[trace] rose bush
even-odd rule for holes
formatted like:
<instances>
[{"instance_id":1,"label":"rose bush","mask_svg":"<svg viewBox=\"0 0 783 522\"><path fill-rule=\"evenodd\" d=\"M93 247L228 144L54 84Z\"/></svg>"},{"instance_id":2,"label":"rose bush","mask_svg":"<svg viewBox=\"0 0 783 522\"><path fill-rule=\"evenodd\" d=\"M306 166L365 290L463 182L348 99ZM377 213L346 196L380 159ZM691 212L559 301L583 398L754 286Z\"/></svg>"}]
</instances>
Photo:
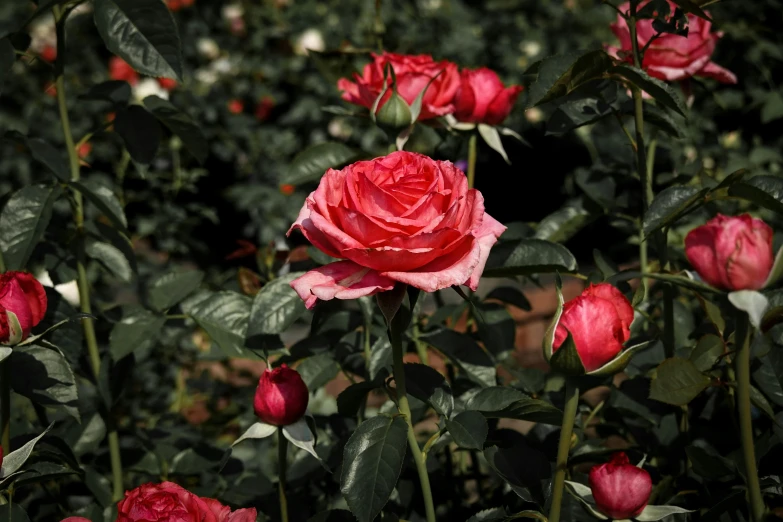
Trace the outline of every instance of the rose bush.
<instances>
[{"instance_id":1,"label":"rose bush","mask_svg":"<svg viewBox=\"0 0 783 522\"><path fill-rule=\"evenodd\" d=\"M705 224L690 231L685 239L685 252L688 260L702 279L712 286L727 290L758 290L764 286L774 262L774 253L772 247L773 231L766 223L747 214L734 217L719 214Z\"/></svg>"},{"instance_id":2,"label":"rose bush","mask_svg":"<svg viewBox=\"0 0 783 522\"><path fill-rule=\"evenodd\" d=\"M643 48L652 40L643 57L642 68L655 78L671 81L685 80L693 76L712 78L724 83L737 83L737 76L725 68L711 61L716 45L722 36L721 32L712 32L712 23L693 14L688 14L688 35L665 34L655 37L658 33L653 25L654 18L640 19L637 24L637 39L639 47ZM611 55L633 64L631 37L626 19L618 13L617 20L610 27L620 43L619 47L611 46L606 47ZM617 7L620 11L627 14L631 4L627 2ZM678 7L670 0L666 0L672 13ZM641 9L650 2L640 2L637 9Z\"/></svg>"},{"instance_id":3,"label":"rose bush","mask_svg":"<svg viewBox=\"0 0 783 522\"><path fill-rule=\"evenodd\" d=\"M464 284L475 290L491 248L506 228L485 212L483 197L476 189L468 189L465 175L450 162L435 161L423 155L406 152L396 152L374 160L358 162L343 169L327 171L316 190L310 194L296 221L289 231L300 230L313 245L330 256L347 259L315 269L290 283L310 309L318 300L351 299L392 289L396 281L430 292L455 285Z\"/></svg>"}]
</instances>

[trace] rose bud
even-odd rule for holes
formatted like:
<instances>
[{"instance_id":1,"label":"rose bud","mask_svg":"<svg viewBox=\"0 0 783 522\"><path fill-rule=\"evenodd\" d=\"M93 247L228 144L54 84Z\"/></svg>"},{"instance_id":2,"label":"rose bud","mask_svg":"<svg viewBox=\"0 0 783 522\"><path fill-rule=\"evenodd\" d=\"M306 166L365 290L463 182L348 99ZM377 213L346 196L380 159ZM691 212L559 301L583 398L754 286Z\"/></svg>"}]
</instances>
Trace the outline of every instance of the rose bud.
<instances>
[{"instance_id":1,"label":"rose bud","mask_svg":"<svg viewBox=\"0 0 783 522\"><path fill-rule=\"evenodd\" d=\"M336 85L343 92L342 97L346 101L372 109L377 98L384 89L384 83L388 87L392 80L386 72L387 65L391 66L394 71L396 79L396 91L408 105L412 104L422 91L427 88L418 120L425 120L452 113L454 109L454 98L460 85L460 80L457 65L447 61L435 62L430 55L405 55L385 52L379 55L372 53L373 61L365 66L361 75L354 73L354 82L342 77ZM376 110L380 110L392 96L392 89L388 89Z\"/></svg>"},{"instance_id":2,"label":"rose bud","mask_svg":"<svg viewBox=\"0 0 783 522\"><path fill-rule=\"evenodd\" d=\"M570 333L577 352L587 373L596 370L610 361L622 351L624 343L630 338L630 326L634 317L633 307L626 297L613 285L606 283L591 285L579 296L565 304L555 332L553 347L553 352L557 351Z\"/></svg>"},{"instance_id":3,"label":"rose bud","mask_svg":"<svg viewBox=\"0 0 783 522\"><path fill-rule=\"evenodd\" d=\"M119 80L128 82L131 85L135 85L139 79L138 73L126 62L121 58L117 56L113 56L109 62L109 75L112 80Z\"/></svg>"},{"instance_id":4,"label":"rose bud","mask_svg":"<svg viewBox=\"0 0 783 522\"><path fill-rule=\"evenodd\" d=\"M688 37L669 33L662 34L652 42L644 53L642 67L650 76L666 81L680 81L695 76L713 78L724 83L737 84L737 78L733 73L711 61L717 41L722 37L722 33L711 33L711 22L688 13ZM631 36L626 20L618 14L617 22L611 25L611 29L620 41L620 47L606 46L609 54L628 63L633 63ZM658 33L653 24L654 20L649 17L636 21L638 47L641 49ZM626 3L618 7L620 11L625 13L629 12L630 4ZM668 0L670 11L674 12L677 7L674 2ZM637 12L648 3L640 2L637 8Z\"/></svg>"},{"instance_id":5,"label":"rose bud","mask_svg":"<svg viewBox=\"0 0 783 522\"><path fill-rule=\"evenodd\" d=\"M13 312L16 316L22 329L20 341L27 338L32 328L40 323L46 313L47 305L47 297L43 287L31 274L24 272L10 271L0 274L0 343L7 343L15 332L11 332L11 326L8 322L7 312Z\"/></svg>"},{"instance_id":6,"label":"rose bud","mask_svg":"<svg viewBox=\"0 0 783 522\"><path fill-rule=\"evenodd\" d=\"M241 114L244 110L244 104L241 100L237 99L231 99L228 103L228 109L230 113L235 114Z\"/></svg>"},{"instance_id":7,"label":"rose bud","mask_svg":"<svg viewBox=\"0 0 783 522\"><path fill-rule=\"evenodd\" d=\"M57 57L57 50L55 46L49 45L45 45L41 51L40 54L41 59L47 62L51 63L55 61Z\"/></svg>"},{"instance_id":8,"label":"rose bud","mask_svg":"<svg viewBox=\"0 0 783 522\"><path fill-rule=\"evenodd\" d=\"M301 419L306 411L309 400L309 393L306 385L297 371L284 365L272 370L268 369L261 375L254 399L254 410L257 417L263 422L277 426L284 426L292 424Z\"/></svg>"},{"instance_id":9,"label":"rose bud","mask_svg":"<svg viewBox=\"0 0 783 522\"><path fill-rule=\"evenodd\" d=\"M702 279L714 287L726 290L757 290L763 287L773 266L774 258L772 242L773 231L766 223L747 214L735 217L731 217L718 214L715 218L689 232L685 239L685 252L688 260Z\"/></svg>"},{"instance_id":10,"label":"rose bud","mask_svg":"<svg viewBox=\"0 0 783 522\"><path fill-rule=\"evenodd\" d=\"M178 85L178 81L168 78L158 78L157 81L161 88L166 89L164 90L170 91L174 90Z\"/></svg>"},{"instance_id":11,"label":"rose bud","mask_svg":"<svg viewBox=\"0 0 783 522\"><path fill-rule=\"evenodd\" d=\"M463 283L475 291L491 249L506 227L486 213L481 193L468 187L465 174L448 161L437 161L417 153L399 151L373 160L357 162L340 170L329 169L322 178L317 189L308 196L298 218L289 231L300 230L315 247L333 257L345 259L315 269L292 281L291 285L310 309L319 300L352 299L392 289L398 281L429 292Z\"/></svg>"},{"instance_id":12,"label":"rose bud","mask_svg":"<svg viewBox=\"0 0 783 522\"><path fill-rule=\"evenodd\" d=\"M652 481L647 471L629 463L629 459L624 452L614 453L611 462L595 466L589 471L589 483L598 511L612 519L630 519L639 515L647 505L652 491Z\"/></svg>"},{"instance_id":13,"label":"rose bud","mask_svg":"<svg viewBox=\"0 0 783 522\"><path fill-rule=\"evenodd\" d=\"M505 87L495 72L487 68L481 68L474 70L463 69L461 73L461 85L456 96L456 110L454 115L459 122L484 123L490 125L498 125L504 121L511 111L515 102L523 88L518 86Z\"/></svg>"}]
</instances>

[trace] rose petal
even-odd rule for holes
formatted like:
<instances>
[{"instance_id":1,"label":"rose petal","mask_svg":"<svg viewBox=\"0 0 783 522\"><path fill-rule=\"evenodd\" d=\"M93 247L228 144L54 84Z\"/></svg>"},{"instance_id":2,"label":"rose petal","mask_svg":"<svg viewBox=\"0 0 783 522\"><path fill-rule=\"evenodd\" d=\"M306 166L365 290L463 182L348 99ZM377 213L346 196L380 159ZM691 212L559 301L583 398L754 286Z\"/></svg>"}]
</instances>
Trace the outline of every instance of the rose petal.
<instances>
[{"instance_id":1,"label":"rose petal","mask_svg":"<svg viewBox=\"0 0 783 522\"><path fill-rule=\"evenodd\" d=\"M391 290L396 282L380 274L350 261L340 261L317 268L292 281L290 285L305 302L307 308L310 309L314 307L318 299L324 300L339 299L352 299L384 291Z\"/></svg>"},{"instance_id":2,"label":"rose petal","mask_svg":"<svg viewBox=\"0 0 783 522\"><path fill-rule=\"evenodd\" d=\"M470 278L466 284L474 291L477 290L478 284L488 258L491 248L497 241L500 235L508 228L487 214L484 214L481 226L474 234L480 249L479 254L479 260L472 272Z\"/></svg>"},{"instance_id":3,"label":"rose petal","mask_svg":"<svg viewBox=\"0 0 783 522\"><path fill-rule=\"evenodd\" d=\"M709 61L706 66L697 73L697 76L712 78L722 83L733 84L737 84L737 78L735 74L713 62Z\"/></svg>"},{"instance_id":4,"label":"rose petal","mask_svg":"<svg viewBox=\"0 0 783 522\"><path fill-rule=\"evenodd\" d=\"M476 239L470 238L465 241L456 249L447 255L440 257L428 264L418 269L404 272L396 271L382 272L381 275L388 277L397 281L405 283L428 292L432 292L436 290L465 283L470 277L474 269L480 261L481 247Z\"/></svg>"}]
</instances>

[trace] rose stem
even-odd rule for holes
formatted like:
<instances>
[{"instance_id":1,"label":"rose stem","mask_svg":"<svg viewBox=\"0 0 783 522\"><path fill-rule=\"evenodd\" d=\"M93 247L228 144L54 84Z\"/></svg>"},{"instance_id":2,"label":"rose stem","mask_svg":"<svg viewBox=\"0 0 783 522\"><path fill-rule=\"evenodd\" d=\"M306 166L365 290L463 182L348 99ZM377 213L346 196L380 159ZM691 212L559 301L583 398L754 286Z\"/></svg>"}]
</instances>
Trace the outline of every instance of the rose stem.
<instances>
[{"instance_id":1,"label":"rose stem","mask_svg":"<svg viewBox=\"0 0 783 522\"><path fill-rule=\"evenodd\" d=\"M434 505L426 465L426 461L417 441L413 428L411 412L406 392L406 387L404 371L402 333L396 326L395 322L391 320L389 328L393 354L393 366L398 406L408 425L407 437L420 480L425 507L427 522L436 522Z\"/></svg>"},{"instance_id":2,"label":"rose stem","mask_svg":"<svg viewBox=\"0 0 783 522\"><path fill-rule=\"evenodd\" d=\"M469 189L474 187L475 175L475 170L477 155L477 135L474 133L472 133L469 139L468 144L468 164L467 171L468 187Z\"/></svg>"},{"instance_id":3,"label":"rose stem","mask_svg":"<svg viewBox=\"0 0 783 522\"><path fill-rule=\"evenodd\" d=\"M279 460L278 477L279 500L282 522L288 522L288 514L287 501L285 492L287 463L287 446L288 442L283 433L283 428L278 426L278 462Z\"/></svg>"},{"instance_id":4,"label":"rose stem","mask_svg":"<svg viewBox=\"0 0 783 522\"><path fill-rule=\"evenodd\" d=\"M64 75L65 43L65 25L66 11L58 6L53 6L53 12L55 16L58 54L55 69L58 108L70 165L71 182L78 182L80 178L80 163L71 130L66 101ZM77 231L77 266L78 286L81 312L91 315L90 290L85 266L84 237L84 206L81 192L74 190L74 219ZM122 499L124 493L123 478L119 441L115 424L111 416L111 412L107 412L106 419L113 483L113 500L116 502ZM83 329L93 373L97 381L99 377L101 360L92 317L82 319Z\"/></svg>"},{"instance_id":5,"label":"rose stem","mask_svg":"<svg viewBox=\"0 0 783 522\"><path fill-rule=\"evenodd\" d=\"M644 125L642 92L638 86L631 84L632 95L634 103L634 114L636 141L637 165L638 172L643 188L643 212L646 213L654 197L652 169L652 160L648 166L646 155L647 151L644 140ZM666 358L674 357L674 344L673 289L669 283L663 283L663 308L664 330L663 342ZM631 0L629 15L627 22L629 30L633 55L634 66L641 69L643 57L640 50L637 36L636 17L637 0ZM653 235L655 242L661 269L666 269L668 262L667 241L666 234L663 230L657 230ZM644 236L644 232L640 229L640 262L644 263L641 270L646 271L647 251L647 240ZM651 144L651 157L654 153L654 144Z\"/></svg>"},{"instance_id":6,"label":"rose stem","mask_svg":"<svg viewBox=\"0 0 783 522\"><path fill-rule=\"evenodd\" d=\"M762 522L765 509L764 501L761 493L755 455L752 420L751 415L750 384L750 332L747 312L738 311L736 315L736 324L735 341L737 349L735 360L737 384L737 401L741 440L748 492L748 500L752 514L752 521L757 522Z\"/></svg>"},{"instance_id":7,"label":"rose stem","mask_svg":"<svg viewBox=\"0 0 783 522\"><path fill-rule=\"evenodd\" d=\"M567 377L565 387L565 404L558 448L555 477L553 482L552 501L548 518L548 522L560 522L561 507L564 489L564 485L567 469L568 457L579 398L579 388Z\"/></svg>"},{"instance_id":8,"label":"rose stem","mask_svg":"<svg viewBox=\"0 0 783 522\"><path fill-rule=\"evenodd\" d=\"M10 396L11 362L9 356L0 365L0 413L2 416L1 424L2 428L2 447L3 455L7 455L11 452L10 441L11 434L10 429L10 419L11 415L10 410Z\"/></svg>"}]
</instances>

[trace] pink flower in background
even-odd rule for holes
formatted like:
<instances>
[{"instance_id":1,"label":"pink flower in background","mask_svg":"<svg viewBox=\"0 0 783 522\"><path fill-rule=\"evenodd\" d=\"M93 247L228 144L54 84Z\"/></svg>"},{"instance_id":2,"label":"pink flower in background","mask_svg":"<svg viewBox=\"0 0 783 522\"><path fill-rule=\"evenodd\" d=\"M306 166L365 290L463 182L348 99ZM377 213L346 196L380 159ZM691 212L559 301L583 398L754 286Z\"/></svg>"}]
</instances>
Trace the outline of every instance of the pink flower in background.
<instances>
[{"instance_id":1,"label":"pink flower in background","mask_svg":"<svg viewBox=\"0 0 783 522\"><path fill-rule=\"evenodd\" d=\"M15 314L22 329L21 335L22 340L29 336L31 329L40 323L46 313L47 305L47 296L43 287L29 272L9 271L0 275L0 343L6 343L15 332L11 332L11 326L8 322L7 311Z\"/></svg>"},{"instance_id":2,"label":"pink flower in background","mask_svg":"<svg viewBox=\"0 0 783 522\"><path fill-rule=\"evenodd\" d=\"M772 242L773 231L766 223L747 214L734 217L718 214L715 218L689 232L685 239L685 253L689 261L701 278L710 285L727 290L758 290L764 286L774 263L774 255Z\"/></svg>"},{"instance_id":3,"label":"pink flower in background","mask_svg":"<svg viewBox=\"0 0 783 522\"><path fill-rule=\"evenodd\" d=\"M724 83L737 83L737 78L733 73L711 61L717 41L723 36L721 32L711 32L711 23L692 14L687 14L689 31L687 37L671 34L663 34L652 43L644 54L642 68L653 77L669 81L680 81L695 76L713 78ZM631 52L632 46L629 28L625 20L618 14L617 21L610 26L620 43L619 47L608 46L607 50L613 57L633 63ZM640 50L656 34L652 19L637 20L637 39ZM628 12L631 4L625 3L618 7L621 12ZM672 13L678 6L668 0ZM642 8L647 2L641 2L638 9Z\"/></svg>"},{"instance_id":4,"label":"pink flower in background","mask_svg":"<svg viewBox=\"0 0 783 522\"><path fill-rule=\"evenodd\" d=\"M460 86L460 78L457 65L448 61L435 62L430 55L404 55L385 52L379 55L372 53L373 61L365 66L361 75L354 73L354 81L345 78L338 80L337 87L343 92L342 97L346 101L372 109L374 102L383 90L387 65L391 65L396 77L396 88L400 96L410 105L426 87L419 120L425 120L452 113L455 109L454 98ZM388 89L377 109L381 108L391 96L392 90ZM391 84L391 77L386 80Z\"/></svg>"},{"instance_id":5,"label":"pink flower in background","mask_svg":"<svg viewBox=\"0 0 783 522\"><path fill-rule=\"evenodd\" d=\"M473 70L465 69L461 71L461 84L456 96L456 110L454 115L459 122L484 123L490 125L498 125L504 121L511 111L523 87L517 85L506 87L495 72L487 68L481 68Z\"/></svg>"},{"instance_id":6,"label":"pink flower in background","mask_svg":"<svg viewBox=\"0 0 783 522\"><path fill-rule=\"evenodd\" d=\"M648 472L631 464L626 454L622 452L613 455L611 462L593 467L589 473L589 483L598 511L613 519L628 519L636 517L642 512L647 505L652 491L652 481Z\"/></svg>"},{"instance_id":7,"label":"pink flower in background","mask_svg":"<svg viewBox=\"0 0 783 522\"><path fill-rule=\"evenodd\" d=\"M392 289L397 281L430 292L462 283L475 290L492 247L506 227L485 213L483 197L476 189L469 189L465 175L450 162L434 160L421 154L399 151L373 160L357 162L341 170L327 170L316 191L310 194L289 232L299 228L316 248L333 257L347 259L312 270L290 283L309 308L315 306L317 300L352 299Z\"/></svg>"}]
</instances>

